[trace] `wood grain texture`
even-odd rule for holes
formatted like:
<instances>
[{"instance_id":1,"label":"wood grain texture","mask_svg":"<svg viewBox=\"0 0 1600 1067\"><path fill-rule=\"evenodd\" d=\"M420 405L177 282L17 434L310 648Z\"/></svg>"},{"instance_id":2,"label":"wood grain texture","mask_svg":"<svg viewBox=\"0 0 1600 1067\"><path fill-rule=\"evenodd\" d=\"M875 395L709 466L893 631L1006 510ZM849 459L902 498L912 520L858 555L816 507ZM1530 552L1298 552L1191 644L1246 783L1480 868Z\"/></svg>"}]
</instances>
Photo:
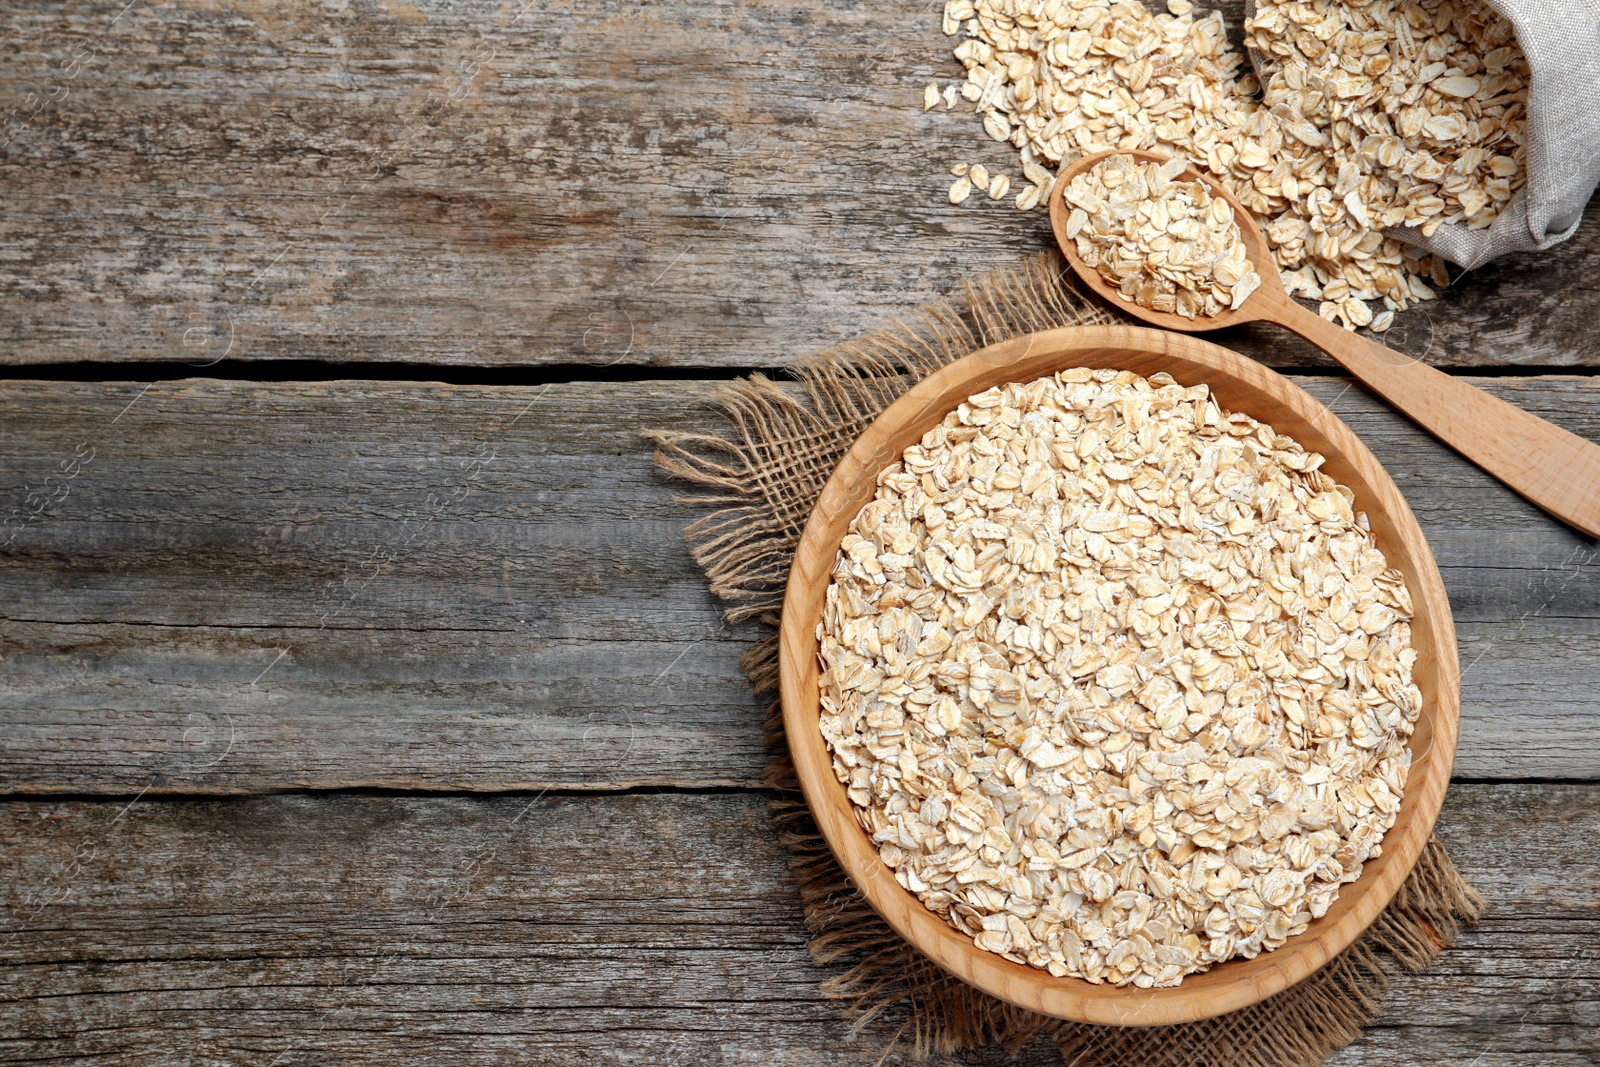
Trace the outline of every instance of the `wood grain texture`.
<instances>
[{"instance_id":1,"label":"wood grain texture","mask_svg":"<svg viewBox=\"0 0 1600 1067\"><path fill-rule=\"evenodd\" d=\"M1349 428L1288 380L1221 347L1188 335L1139 327L1093 326L1042 332L987 347L935 372L904 394L861 434L825 486L801 536L785 592L777 650L784 726L797 777L813 815L839 864L880 916L918 950L967 982L1011 1004L1062 1019L1105 1025L1163 1025L1194 1022L1250 1007L1307 978L1344 950L1376 920L1407 878L1427 843L1449 782L1459 732L1460 678L1455 632L1445 588L1425 537L1388 473ZM1206 384L1225 410L1249 413L1325 458L1322 471L1352 491L1389 566L1401 573L1415 607L1410 632L1422 708L1409 740L1410 772L1397 816L1385 835L1383 851L1307 930L1273 952L1226 962L1173 987L1142 989L1058 978L982 949L923 905L886 866L835 771L835 756L817 728L821 707L818 632L841 541L860 510L873 500L883 471L970 396L1008 382L1026 382L1078 366L1168 374L1182 385Z\"/></svg>"},{"instance_id":2,"label":"wood grain texture","mask_svg":"<svg viewBox=\"0 0 1600 1067\"><path fill-rule=\"evenodd\" d=\"M35 522L16 518L0 569L6 731L0 773L8 788L225 791L357 785L420 788L757 784L764 761L760 707L738 667L738 656L761 635L755 626L728 627L682 545L688 514L651 470L643 425L689 426L688 392L591 385L505 391L424 386L199 384L156 386L113 422L141 387L18 385L4 389L5 501L21 503L80 448L93 456Z\"/></svg>"},{"instance_id":3,"label":"wood grain texture","mask_svg":"<svg viewBox=\"0 0 1600 1067\"><path fill-rule=\"evenodd\" d=\"M206 801L18 802L0 806L0 896L8 922L0 940L0 1058L15 1063L54 1059L94 1065L509 1063L873 1065L900 1023L892 1018L852 1043L837 1009L816 988L829 973L808 961L798 900L759 794L704 796L402 798L288 796ZM1600 789L1592 786L1453 786L1440 825L1454 857L1491 903L1483 921L1423 975L1398 979L1377 1028L1334 1062L1389 1067L1580 1067L1600 1054ZM1033 1045L1014 1060L988 1055L976 1063L1060 1064L1052 1050Z\"/></svg>"},{"instance_id":4,"label":"wood grain texture","mask_svg":"<svg viewBox=\"0 0 1600 1067\"><path fill-rule=\"evenodd\" d=\"M715 383L581 384L499 389L361 383L249 384L199 381L143 385L0 384L0 521L23 522L0 559L0 786L12 792L217 792L362 786L459 789L757 784L764 764L764 701L749 691L736 660L761 633L755 626L726 627L680 539L694 514L652 470L640 427L708 428L702 404ZM1600 561L1593 544L1562 528L1341 378L1296 378L1349 422L1390 470L1430 539L1456 614L1463 669L1463 730L1455 773L1476 777L1600 777ZM1600 439L1600 380L1544 377L1479 384L1581 434ZM85 444L95 456L32 523L11 514ZM493 462L464 469L487 446Z\"/></svg>"},{"instance_id":5,"label":"wood grain texture","mask_svg":"<svg viewBox=\"0 0 1600 1067\"><path fill-rule=\"evenodd\" d=\"M545 787L750 787L763 768L762 707L736 666L758 629L725 626L680 542L690 516L649 469L640 427L704 428L704 382L492 390L397 384L250 384L0 385L0 723L0 1039L0 1060L108 1064L876 1064L897 1020L854 1044L804 952L801 914L759 794L536 796ZM945 204L948 162L1012 163L969 115L920 113L921 86L959 73L928 6L901 4L409 0L57 0L0 7L0 363L188 361L301 359L501 367L531 364L781 366L1046 245L1045 219L994 203ZM1600 778L1600 594L1594 545L1559 528L1340 378L1302 382L1352 422L1393 473L1435 547L1459 624L1465 703L1458 775ZM1440 829L1494 908L1428 975L1400 981L1379 1024L1337 1066L1579 1067L1600 1062L1595 787L1456 785ZM1481 269L1397 323L1388 342L1433 364L1560 368L1600 364L1600 200L1568 244ZM1485 385L1592 439L1600 437L1596 381L1540 377ZM519 797L280 796L178 801L162 794L362 788L531 791ZM1280 330L1247 327L1221 340L1281 367L1326 362ZM1049 1049L967 1062L1058 1064ZM17 798L49 792L121 794L99 800Z\"/></svg>"},{"instance_id":6,"label":"wood grain texture","mask_svg":"<svg viewBox=\"0 0 1600 1067\"><path fill-rule=\"evenodd\" d=\"M0 9L9 62L0 82L0 179L8 190L0 209L0 362L307 359L485 365L560 363L784 366L798 354L872 329L989 265L1011 262L1049 244L1047 220L1003 202L946 203L947 165L962 160L1018 172L1013 151L989 140L970 111L922 113L922 86L961 76L933 5L914 0L883 4L569 1L558 5L440 0L327 5L310 0L66 1ZM1437 302L1402 316L1388 341L1440 365L1596 366L1600 349L1592 324L1600 310L1600 203L1591 205L1575 239L1550 251L1509 257L1458 282ZM1311 348L1269 328L1246 328L1225 342L1281 366L1324 362ZM1237 38L1241 2L1221 5Z\"/></svg>"},{"instance_id":7,"label":"wood grain texture","mask_svg":"<svg viewBox=\"0 0 1600 1067\"><path fill-rule=\"evenodd\" d=\"M1557 519L1590 538L1600 537L1600 446L1475 387L1471 383L1330 323L1289 298L1273 278L1261 287L1272 286L1271 295L1262 302L1274 312L1262 311L1262 318L1280 324L1317 345L1374 392L1448 446Z\"/></svg>"}]
</instances>

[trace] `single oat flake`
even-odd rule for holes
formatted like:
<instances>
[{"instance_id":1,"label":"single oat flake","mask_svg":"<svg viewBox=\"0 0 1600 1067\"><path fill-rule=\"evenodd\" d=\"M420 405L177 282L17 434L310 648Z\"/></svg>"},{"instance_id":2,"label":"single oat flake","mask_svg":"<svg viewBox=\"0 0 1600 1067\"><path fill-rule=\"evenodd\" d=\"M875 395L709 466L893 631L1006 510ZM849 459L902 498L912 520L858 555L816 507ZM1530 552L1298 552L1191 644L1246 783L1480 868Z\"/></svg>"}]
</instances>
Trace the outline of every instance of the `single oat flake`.
<instances>
[{"instance_id":1,"label":"single oat flake","mask_svg":"<svg viewBox=\"0 0 1600 1067\"><path fill-rule=\"evenodd\" d=\"M1082 368L973 395L879 475L877 491L843 537L819 624L821 729L858 819L899 883L984 950L1064 976L1135 987L1169 986L1220 961L1270 950L1306 929L1380 851L1401 803L1422 696L1412 680L1411 599L1399 573L1387 565L1349 491L1321 472L1322 458L1246 415L1224 411L1204 386L1183 387L1168 376Z\"/></svg>"}]
</instances>

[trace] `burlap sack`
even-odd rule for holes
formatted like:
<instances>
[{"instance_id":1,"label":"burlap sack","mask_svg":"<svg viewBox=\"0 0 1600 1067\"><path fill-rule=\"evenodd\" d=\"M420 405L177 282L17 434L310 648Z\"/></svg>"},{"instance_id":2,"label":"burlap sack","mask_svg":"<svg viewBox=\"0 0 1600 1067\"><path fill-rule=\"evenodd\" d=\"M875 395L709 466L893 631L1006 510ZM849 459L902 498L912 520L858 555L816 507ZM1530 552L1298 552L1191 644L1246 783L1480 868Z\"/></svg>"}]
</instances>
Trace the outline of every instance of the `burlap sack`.
<instances>
[{"instance_id":1,"label":"burlap sack","mask_svg":"<svg viewBox=\"0 0 1600 1067\"><path fill-rule=\"evenodd\" d=\"M1474 231L1461 224L1442 225L1432 237L1423 237L1417 229L1396 226L1389 234L1471 270L1507 253L1548 248L1571 237L1580 223L1584 208L1600 181L1600 0L1483 0L1510 22L1529 64L1530 75L1527 126L1527 182L1489 227ZM1250 48L1250 60L1260 75L1261 57ZM1246 18L1253 16L1255 0L1246 0Z\"/></svg>"},{"instance_id":2,"label":"burlap sack","mask_svg":"<svg viewBox=\"0 0 1600 1067\"><path fill-rule=\"evenodd\" d=\"M794 778L775 701L768 728L775 742L767 780L777 795L772 814L789 850L809 929L811 954L835 972L823 987L860 1026L879 1019L923 1056L991 1044L1014 1045L1038 1037L1053 1041L1071 1067L1311 1067L1355 1039L1374 1017L1394 971L1419 971L1455 939L1460 922L1475 921L1482 901L1456 870L1438 841L1432 841L1386 911L1349 950L1291 989L1247 1009L1195 1024L1141 1028L1096 1026L1065 1022L1017 1009L967 985L920 955L879 917L845 877L813 822ZM896 398L932 371L983 346L1024 333L1066 325L1118 321L1115 314L1078 294L1058 255L1049 253L968 284L965 301L926 304L913 319L803 360L794 369L797 385L785 388L759 375L729 384L713 404L732 424L723 435L653 433L659 465L670 475L698 487L691 501L713 510L687 531L691 550L732 619L761 619L775 626L795 545L826 480L857 437ZM742 662L758 692L774 693L777 687L776 641L770 638L751 649Z\"/></svg>"}]
</instances>

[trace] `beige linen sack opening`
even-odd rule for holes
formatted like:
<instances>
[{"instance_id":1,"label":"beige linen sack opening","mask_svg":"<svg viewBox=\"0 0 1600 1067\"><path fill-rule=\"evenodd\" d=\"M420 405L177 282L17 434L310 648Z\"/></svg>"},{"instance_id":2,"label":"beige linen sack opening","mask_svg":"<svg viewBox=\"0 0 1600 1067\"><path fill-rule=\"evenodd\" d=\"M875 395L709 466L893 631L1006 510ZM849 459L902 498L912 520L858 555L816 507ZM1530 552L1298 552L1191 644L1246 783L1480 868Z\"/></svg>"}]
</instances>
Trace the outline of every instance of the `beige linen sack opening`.
<instances>
[{"instance_id":1,"label":"beige linen sack opening","mask_svg":"<svg viewBox=\"0 0 1600 1067\"><path fill-rule=\"evenodd\" d=\"M1459 223L1443 225L1429 238L1418 230L1402 226L1387 230L1387 234L1472 270L1511 252L1547 249L1570 238L1577 230L1587 203L1600 181L1600 23L1600 0L1481 0L1509 22L1527 60L1530 72L1526 129L1526 183L1487 228L1474 231ZM1247 49L1253 68L1262 76L1264 60L1255 49ZM1256 0L1246 0L1245 18L1253 18Z\"/></svg>"}]
</instances>

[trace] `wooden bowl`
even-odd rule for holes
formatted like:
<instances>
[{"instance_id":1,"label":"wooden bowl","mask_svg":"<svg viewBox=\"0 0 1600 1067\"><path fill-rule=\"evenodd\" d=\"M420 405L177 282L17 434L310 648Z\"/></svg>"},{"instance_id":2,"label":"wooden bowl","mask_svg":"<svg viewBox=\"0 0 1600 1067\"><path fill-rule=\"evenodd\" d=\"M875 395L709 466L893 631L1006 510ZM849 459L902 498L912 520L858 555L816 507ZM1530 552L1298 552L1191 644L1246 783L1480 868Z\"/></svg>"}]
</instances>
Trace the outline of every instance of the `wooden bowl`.
<instances>
[{"instance_id":1,"label":"wooden bowl","mask_svg":"<svg viewBox=\"0 0 1600 1067\"><path fill-rule=\"evenodd\" d=\"M1273 995L1310 975L1351 944L1381 913L1408 875L1431 833L1449 778L1457 738L1459 711L1457 648L1449 605L1436 564L1412 513L1391 479L1360 440L1316 399L1269 369L1196 337L1130 326L1060 328L1017 338L975 352L934 374L902 396L863 434L829 479L802 535L787 585L780 630L780 678L784 723L797 772L811 810L841 867L882 917L918 950L959 978L1012 1004L1058 1018L1097 1024L1150 1025L1190 1022L1234 1011ZM838 546L849 524L875 493L877 475L969 396L1005 382L1025 382L1074 366L1126 369L1147 376L1164 370L1182 385L1208 384L1223 407L1253 416L1326 457L1325 472L1353 490L1390 565L1402 571L1415 605L1411 640L1419 655L1413 673L1425 704L1410 742L1414 762L1396 821L1384 838L1382 855L1366 864L1360 879L1342 887L1330 911L1281 947L1250 960L1235 959L1187 977L1176 987L1143 990L1062 978L982 950L899 885L858 823L820 731L819 667L816 631Z\"/></svg>"}]
</instances>

